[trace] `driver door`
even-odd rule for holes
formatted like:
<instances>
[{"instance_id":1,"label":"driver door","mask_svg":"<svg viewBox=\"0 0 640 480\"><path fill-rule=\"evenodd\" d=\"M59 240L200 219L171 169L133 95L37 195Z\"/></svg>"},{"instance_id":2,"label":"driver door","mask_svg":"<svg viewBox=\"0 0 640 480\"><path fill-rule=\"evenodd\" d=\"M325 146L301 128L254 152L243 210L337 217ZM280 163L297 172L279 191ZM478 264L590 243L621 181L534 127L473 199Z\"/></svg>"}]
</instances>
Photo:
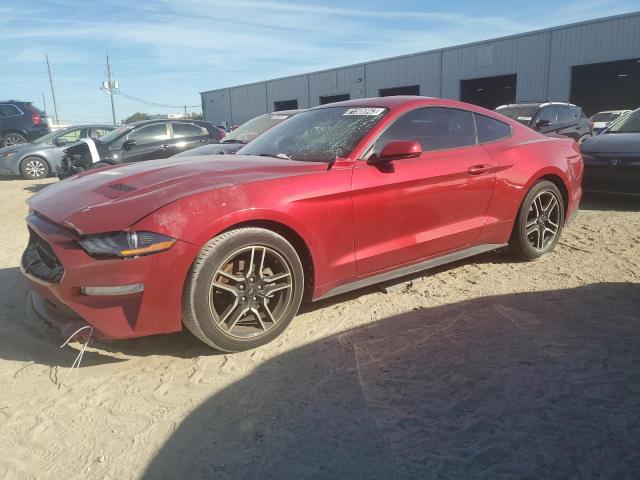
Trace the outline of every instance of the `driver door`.
<instances>
[{"instance_id":1,"label":"driver door","mask_svg":"<svg viewBox=\"0 0 640 480\"><path fill-rule=\"evenodd\" d=\"M124 163L128 163L146 160L166 158L172 155L172 151L170 143L170 133L168 123L158 123L140 127L127 135L122 145L122 157ZM135 145L125 148L128 141L135 141Z\"/></svg>"},{"instance_id":2,"label":"driver door","mask_svg":"<svg viewBox=\"0 0 640 480\"><path fill-rule=\"evenodd\" d=\"M477 145L474 115L466 110L437 107L428 107L411 111L403 115L381 134L365 156L376 155L391 140L412 140L421 144L423 152L419 157L403 159L380 165L371 165L364 161L358 161L354 169L353 178L354 241L358 277L387 270L468 246L477 239L485 224L485 215L493 190L496 164L481 145Z\"/></svg>"}]
</instances>

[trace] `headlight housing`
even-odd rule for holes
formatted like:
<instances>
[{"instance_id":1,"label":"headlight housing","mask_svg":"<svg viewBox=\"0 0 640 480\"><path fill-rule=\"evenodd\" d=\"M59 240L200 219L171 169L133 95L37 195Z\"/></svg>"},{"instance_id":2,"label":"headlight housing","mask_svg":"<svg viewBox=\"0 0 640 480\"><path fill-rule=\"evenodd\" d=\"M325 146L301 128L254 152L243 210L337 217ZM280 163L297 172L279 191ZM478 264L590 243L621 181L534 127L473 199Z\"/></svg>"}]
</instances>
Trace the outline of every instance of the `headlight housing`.
<instances>
[{"instance_id":1,"label":"headlight housing","mask_svg":"<svg viewBox=\"0 0 640 480\"><path fill-rule=\"evenodd\" d=\"M176 239L152 232L142 231L135 231L133 232L115 232L103 234L91 235L81 238L78 242L83 249L90 255L96 257L110 257L127 258L152 254L168 250L175 244Z\"/></svg>"}]
</instances>

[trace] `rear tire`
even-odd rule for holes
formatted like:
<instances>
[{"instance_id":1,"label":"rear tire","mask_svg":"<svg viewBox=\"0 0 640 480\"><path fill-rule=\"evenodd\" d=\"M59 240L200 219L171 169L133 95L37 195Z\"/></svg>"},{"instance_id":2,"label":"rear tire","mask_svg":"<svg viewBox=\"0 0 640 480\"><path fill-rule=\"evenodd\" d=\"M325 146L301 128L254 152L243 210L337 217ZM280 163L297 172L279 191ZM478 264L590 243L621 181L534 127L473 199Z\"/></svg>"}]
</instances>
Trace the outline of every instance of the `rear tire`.
<instances>
[{"instance_id":1,"label":"rear tire","mask_svg":"<svg viewBox=\"0 0 640 480\"><path fill-rule=\"evenodd\" d=\"M218 350L225 352L236 352L255 348L271 341L281 334L290 323L297 312L302 300L304 288L304 277L302 264L296 251L286 239L272 231L260 228L240 228L223 233L206 244L194 262L184 287L182 315L184 325L200 340Z\"/></svg>"},{"instance_id":2,"label":"rear tire","mask_svg":"<svg viewBox=\"0 0 640 480\"><path fill-rule=\"evenodd\" d=\"M509 254L524 261L534 260L553 250L559 239L564 223L565 208L561 193L555 184L547 180L542 180L534 184L524 199L519 210L509 243Z\"/></svg>"},{"instance_id":3,"label":"rear tire","mask_svg":"<svg viewBox=\"0 0 640 480\"><path fill-rule=\"evenodd\" d=\"M17 133L12 133L7 134L2 137L1 142L2 146L10 146L19 144L23 143L27 143L27 139L24 135Z\"/></svg>"},{"instance_id":4,"label":"rear tire","mask_svg":"<svg viewBox=\"0 0 640 480\"><path fill-rule=\"evenodd\" d=\"M21 161L20 167L20 171L23 178L31 180L46 178L50 175L50 169L49 165L47 161L39 157L28 157Z\"/></svg>"}]
</instances>

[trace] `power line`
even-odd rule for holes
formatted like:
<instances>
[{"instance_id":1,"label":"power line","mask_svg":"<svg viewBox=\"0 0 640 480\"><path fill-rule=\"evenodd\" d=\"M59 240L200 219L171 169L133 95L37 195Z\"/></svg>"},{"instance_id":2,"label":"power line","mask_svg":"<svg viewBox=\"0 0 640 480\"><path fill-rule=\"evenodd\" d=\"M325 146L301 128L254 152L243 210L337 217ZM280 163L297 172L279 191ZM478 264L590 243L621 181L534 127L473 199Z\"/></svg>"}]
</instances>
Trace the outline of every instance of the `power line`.
<instances>
[{"instance_id":1,"label":"power line","mask_svg":"<svg viewBox=\"0 0 640 480\"><path fill-rule=\"evenodd\" d=\"M166 108L194 108L201 107L201 105L169 105L142 99L131 95L124 92L118 89L113 92L124 97L124 98L151 106Z\"/></svg>"}]
</instances>

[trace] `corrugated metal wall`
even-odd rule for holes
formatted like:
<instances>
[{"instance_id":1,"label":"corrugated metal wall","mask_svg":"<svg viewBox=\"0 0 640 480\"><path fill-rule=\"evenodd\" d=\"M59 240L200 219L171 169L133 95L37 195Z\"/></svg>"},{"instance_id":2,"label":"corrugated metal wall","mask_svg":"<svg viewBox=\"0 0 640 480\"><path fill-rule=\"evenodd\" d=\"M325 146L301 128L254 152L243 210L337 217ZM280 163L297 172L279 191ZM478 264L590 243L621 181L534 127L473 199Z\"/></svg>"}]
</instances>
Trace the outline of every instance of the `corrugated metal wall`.
<instances>
[{"instance_id":1,"label":"corrugated metal wall","mask_svg":"<svg viewBox=\"0 0 640 480\"><path fill-rule=\"evenodd\" d=\"M267 107L269 112L274 111L274 103L280 101L293 100L297 100L299 108L309 108L309 94L308 75L303 75L268 81L266 82L267 94Z\"/></svg>"},{"instance_id":2,"label":"corrugated metal wall","mask_svg":"<svg viewBox=\"0 0 640 480\"><path fill-rule=\"evenodd\" d=\"M265 83L258 83L249 85L230 88L231 108L230 125L236 125L241 124L256 116L267 112L267 91Z\"/></svg>"},{"instance_id":3,"label":"corrugated metal wall","mask_svg":"<svg viewBox=\"0 0 640 480\"><path fill-rule=\"evenodd\" d=\"M329 96L345 94L349 94L351 99L365 97L365 69L364 65L346 67L328 71L313 73L309 74L309 89L310 103L312 107L319 105L321 96Z\"/></svg>"},{"instance_id":4,"label":"corrugated metal wall","mask_svg":"<svg viewBox=\"0 0 640 480\"><path fill-rule=\"evenodd\" d=\"M571 80L571 67L577 65L640 58L640 13L596 23L565 27L551 32L551 45L549 87L549 98L561 100L569 100Z\"/></svg>"},{"instance_id":5,"label":"corrugated metal wall","mask_svg":"<svg viewBox=\"0 0 640 480\"><path fill-rule=\"evenodd\" d=\"M372 62L365 65L366 73L366 97L378 97L380 89L420 85L420 95L427 96L440 96L440 52L430 52L409 56Z\"/></svg>"},{"instance_id":6,"label":"corrugated metal wall","mask_svg":"<svg viewBox=\"0 0 640 480\"><path fill-rule=\"evenodd\" d=\"M546 86L548 43L548 32L539 34L531 35L484 43L480 45L450 49L442 52L443 57L442 68L442 98L460 99L460 84L461 80L512 74L517 74L516 100L546 100Z\"/></svg>"},{"instance_id":7,"label":"corrugated metal wall","mask_svg":"<svg viewBox=\"0 0 640 480\"><path fill-rule=\"evenodd\" d=\"M517 74L516 100L544 100L568 101L570 96L571 67L577 65L640 58L640 11L630 14L472 44L301 75L201 93L205 118L215 122L226 120L238 125L259 114L273 111L275 101L296 99L300 108L314 107L320 103L320 96L347 94L352 98L358 98L378 96L380 89L406 86L419 85L421 95L460 99L460 80L511 74Z\"/></svg>"}]
</instances>

